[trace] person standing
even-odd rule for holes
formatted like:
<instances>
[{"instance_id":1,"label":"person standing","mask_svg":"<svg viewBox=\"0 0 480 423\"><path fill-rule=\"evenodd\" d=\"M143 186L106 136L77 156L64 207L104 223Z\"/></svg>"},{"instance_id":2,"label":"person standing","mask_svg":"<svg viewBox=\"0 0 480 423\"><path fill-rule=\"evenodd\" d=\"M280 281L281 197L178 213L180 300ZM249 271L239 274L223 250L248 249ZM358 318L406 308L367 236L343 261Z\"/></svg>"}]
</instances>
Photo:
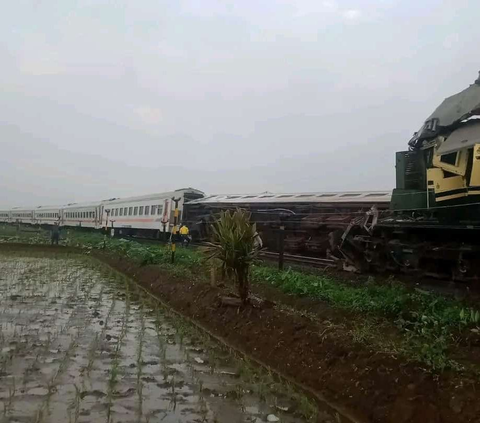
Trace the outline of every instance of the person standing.
<instances>
[{"instance_id":1,"label":"person standing","mask_svg":"<svg viewBox=\"0 0 480 423\"><path fill-rule=\"evenodd\" d=\"M181 225L179 232L181 237L182 243L182 245L187 246L188 246L190 240L189 235L189 228L185 225Z\"/></svg>"},{"instance_id":2,"label":"person standing","mask_svg":"<svg viewBox=\"0 0 480 423\"><path fill-rule=\"evenodd\" d=\"M55 222L51 232L51 245L57 245L59 244L60 230L58 222Z\"/></svg>"}]
</instances>

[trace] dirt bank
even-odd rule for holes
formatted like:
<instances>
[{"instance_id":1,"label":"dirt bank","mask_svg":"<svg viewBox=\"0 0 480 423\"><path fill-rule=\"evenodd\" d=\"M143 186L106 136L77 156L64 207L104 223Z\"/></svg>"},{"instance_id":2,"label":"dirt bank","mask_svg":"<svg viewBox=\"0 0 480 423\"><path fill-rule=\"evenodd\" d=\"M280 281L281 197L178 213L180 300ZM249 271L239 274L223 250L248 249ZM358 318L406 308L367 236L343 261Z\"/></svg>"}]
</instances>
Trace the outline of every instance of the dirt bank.
<instances>
[{"instance_id":1,"label":"dirt bank","mask_svg":"<svg viewBox=\"0 0 480 423\"><path fill-rule=\"evenodd\" d=\"M344 405L364 421L395 423L480 422L480 385L477 375L446 371L440 374L430 373L417 364L405 362L388 353L382 353L367 344L354 342L348 330L353 320L362 317L340 311L318 302L310 309L315 311L315 318L285 309L284 304L295 307L300 303L271 288L253 288L257 295L275 299L276 305L262 308L249 308L242 311L229 307L220 307L218 298L226 293L227 288L212 287L200 281L179 279L165 272L157 266L140 267L122 258L97 253L96 256L113 267L132 277L139 283L183 314L199 322L214 333L248 354L268 364L282 373L315 390L333 402Z\"/></svg>"},{"instance_id":2,"label":"dirt bank","mask_svg":"<svg viewBox=\"0 0 480 423\"><path fill-rule=\"evenodd\" d=\"M219 306L219 297L225 294L226 288L213 287L201 282L175 278L164 272L157 266L140 267L125 260L99 254L101 259L117 269L127 274L183 314L198 321L212 331L248 354L267 363L279 371L314 389L332 401L345 405L364 420L375 422L404 423L449 422L478 422L480 418L479 384L477 377L450 372L431 374L413 363L401 362L392 356L353 342L351 337L345 330L345 318L352 318L325 305L321 309L317 306L317 319L311 319L298 313L289 312L281 307L282 294L269 291L269 297L275 296L278 305L261 309L251 308L241 311L235 308Z\"/></svg>"}]
</instances>

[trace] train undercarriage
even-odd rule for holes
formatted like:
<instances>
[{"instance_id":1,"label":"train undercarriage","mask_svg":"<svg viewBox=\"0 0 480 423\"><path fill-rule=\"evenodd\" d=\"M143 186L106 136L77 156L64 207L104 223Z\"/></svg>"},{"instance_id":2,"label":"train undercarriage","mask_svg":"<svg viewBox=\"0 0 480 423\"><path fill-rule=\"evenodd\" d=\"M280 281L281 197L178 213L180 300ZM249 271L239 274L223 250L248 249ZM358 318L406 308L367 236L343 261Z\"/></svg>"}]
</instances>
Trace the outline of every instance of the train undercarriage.
<instances>
[{"instance_id":1,"label":"train undercarriage","mask_svg":"<svg viewBox=\"0 0 480 423\"><path fill-rule=\"evenodd\" d=\"M341 236L334 253L337 258L343 259L346 267L361 272L400 272L413 275L447 279L454 281L468 282L480 279L480 222L463 222L456 224L449 224L440 221L433 216L420 215L413 217L398 215L390 212L390 216L386 217L379 216L373 225L371 220L372 213L367 214L363 220L354 222Z\"/></svg>"}]
</instances>

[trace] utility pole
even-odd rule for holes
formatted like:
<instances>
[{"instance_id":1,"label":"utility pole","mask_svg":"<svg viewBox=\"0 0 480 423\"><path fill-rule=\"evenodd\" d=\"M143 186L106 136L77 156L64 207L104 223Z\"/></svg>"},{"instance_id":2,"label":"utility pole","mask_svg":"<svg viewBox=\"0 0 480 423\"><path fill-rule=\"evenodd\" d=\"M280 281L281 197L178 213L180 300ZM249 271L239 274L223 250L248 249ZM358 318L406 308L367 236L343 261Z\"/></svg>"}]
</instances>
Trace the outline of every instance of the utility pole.
<instances>
[{"instance_id":1,"label":"utility pole","mask_svg":"<svg viewBox=\"0 0 480 423\"><path fill-rule=\"evenodd\" d=\"M164 220L164 218L163 217L161 222L163 227L163 233L162 238L164 242L167 242L166 227L166 226L168 222L168 220Z\"/></svg>"},{"instance_id":2,"label":"utility pole","mask_svg":"<svg viewBox=\"0 0 480 423\"><path fill-rule=\"evenodd\" d=\"M284 246L285 230L285 226L283 222L281 222L279 233L279 254L278 267L281 272L284 268Z\"/></svg>"},{"instance_id":3,"label":"utility pole","mask_svg":"<svg viewBox=\"0 0 480 423\"><path fill-rule=\"evenodd\" d=\"M106 215L107 215L106 218L104 230L104 234L103 249L107 248L106 247L106 243L108 228L108 222L110 211L110 209L105 209ZM102 223L103 217L103 216L100 217Z\"/></svg>"},{"instance_id":4,"label":"utility pole","mask_svg":"<svg viewBox=\"0 0 480 423\"><path fill-rule=\"evenodd\" d=\"M174 218L174 225L172 231L171 255L171 263L173 264L175 261L176 244L177 230L178 221L179 213L178 204L181 198L178 198L172 197L172 201L175 203Z\"/></svg>"},{"instance_id":5,"label":"utility pole","mask_svg":"<svg viewBox=\"0 0 480 423\"><path fill-rule=\"evenodd\" d=\"M284 270L284 251L285 231L286 221L290 216L296 214L289 210L285 209L280 211L279 218L278 244L278 250L279 254L278 259L278 266L279 270Z\"/></svg>"}]
</instances>

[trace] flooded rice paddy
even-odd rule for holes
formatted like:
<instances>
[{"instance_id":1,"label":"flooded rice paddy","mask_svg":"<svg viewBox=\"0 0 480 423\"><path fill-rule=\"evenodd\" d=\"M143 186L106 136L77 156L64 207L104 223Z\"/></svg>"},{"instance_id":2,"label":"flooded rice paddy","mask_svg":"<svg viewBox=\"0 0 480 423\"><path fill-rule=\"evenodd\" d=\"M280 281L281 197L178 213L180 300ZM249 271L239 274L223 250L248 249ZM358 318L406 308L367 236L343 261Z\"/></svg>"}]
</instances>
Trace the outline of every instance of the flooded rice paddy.
<instances>
[{"instance_id":1,"label":"flooded rice paddy","mask_svg":"<svg viewBox=\"0 0 480 423\"><path fill-rule=\"evenodd\" d=\"M0 252L0 422L220 422L224 423L276 421L287 422L302 422L315 415L315 406L288 386L279 384L273 377L238 358L174 314L160 306L128 279L96 261L82 256L41 254L36 256ZM324 421L337 422L340 416L326 414Z\"/></svg>"}]
</instances>

